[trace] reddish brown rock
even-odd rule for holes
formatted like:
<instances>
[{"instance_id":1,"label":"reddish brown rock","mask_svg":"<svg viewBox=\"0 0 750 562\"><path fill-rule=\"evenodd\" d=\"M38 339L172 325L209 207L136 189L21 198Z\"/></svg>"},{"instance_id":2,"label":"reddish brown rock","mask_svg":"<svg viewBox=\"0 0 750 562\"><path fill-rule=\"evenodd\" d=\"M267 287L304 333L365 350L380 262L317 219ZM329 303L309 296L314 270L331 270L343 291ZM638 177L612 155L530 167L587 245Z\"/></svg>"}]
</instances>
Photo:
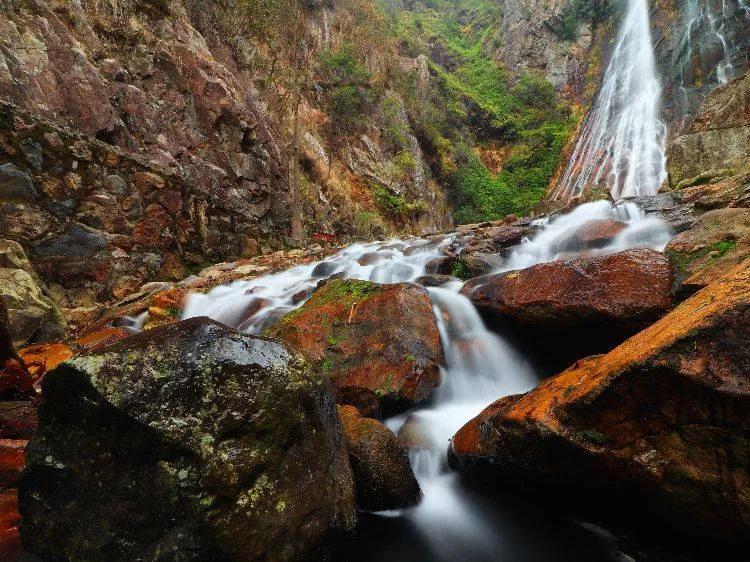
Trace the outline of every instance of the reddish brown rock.
<instances>
[{"instance_id":1,"label":"reddish brown rock","mask_svg":"<svg viewBox=\"0 0 750 562\"><path fill-rule=\"evenodd\" d=\"M27 444L27 440L7 439L0 439L0 490L6 489L17 485L20 471L24 464L25 449Z\"/></svg>"},{"instance_id":2,"label":"reddish brown rock","mask_svg":"<svg viewBox=\"0 0 750 562\"><path fill-rule=\"evenodd\" d=\"M439 335L426 290L421 286L410 284L380 285L364 281L344 280L332 280L314 293L303 307L288 314L279 322L268 330L268 335L282 339L306 353L339 390L352 387L371 391L378 397L385 413L407 408L426 399L440 381L439 367L443 361L443 353Z\"/></svg>"},{"instance_id":3,"label":"reddish brown rock","mask_svg":"<svg viewBox=\"0 0 750 562\"><path fill-rule=\"evenodd\" d=\"M29 400L9 400L7 401L0 401L0 438L7 439L27 439L32 436L38 425L38 419L36 411L36 402Z\"/></svg>"},{"instance_id":4,"label":"reddish brown rock","mask_svg":"<svg viewBox=\"0 0 750 562\"><path fill-rule=\"evenodd\" d=\"M705 537L726 543L746 543L750 530L750 416L750 321L750 264L744 263L722 279L697 293L663 318L607 354L583 360L566 371L546 381L527 394L504 398L491 405L455 435L449 452L452 467L516 487L524 485L563 497L563 505L579 505L589 502L601 507L598 514L635 510L639 517L630 518L628 524L659 522L658 528L675 529L679 537Z\"/></svg>"},{"instance_id":5,"label":"reddish brown rock","mask_svg":"<svg viewBox=\"0 0 750 562\"><path fill-rule=\"evenodd\" d=\"M355 483L358 508L368 511L378 511L408 507L417 504L421 497L421 491L412 470L408 455L393 433L379 421L362 416L356 407L343 405L337 408L348 443L349 456Z\"/></svg>"},{"instance_id":6,"label":"reddish brown rock","mask_svg":"<svg viewBox=\"0 0 750 562\"><path fill-rule=\"evenodd\" d=\"M90 332L74 340L72 344L77 351L94 351L115 343L134 334L132 331L124 328L116 327L109 327L96 331Z\"/></svg>"},{"instance_id":7,"label":"reddish brown rock","mask_svg":"<svg viewBox=\"0 0 750 562\"><path fill-rule=\"evenodd\" d=\"M481 313L492 319L509 322L525 337L532 338L537 350L544 350L564 363L595 352L606 351L621 341L654 321L670 309L672 303L670 293L673 278L669 260L661 253L646 249L636 249L608 255L540 264L526 269L478 278L464 287L463 293L470 297Z\"/></svg>"},{"instance_id":8,"label":"reddish brown rock","mask_svg":"<svg viewBox=\"0 0 750 562\"><path fill-rule=\"evenodd\" d=\"M20 350L19 354L24 365L30 374L35 385L39 383L45 374L59 365L59 364L73 356L75 352L68 345L61 343L56 343L52 344L43 344L31 346Z\"/></svg>"},{"instance_id":9,"label":"reddish brown rock","mask_svg":"<svg viewBox=\"0 0 750 562\"><path fill-rule=\"evenodd\" d=\"M560 244L559 251L578 251L596 248L601 248L605 246L627 227L627 223L611 219L598 219L588 221L575 230L571 235L563 240Z\"/></svg>"},{"instance_id":10,"label":"reddish brown rock","mask_svg":"<svg viewBox=\"0 0 750 562\"><path fill-rule=\"evenodd\" d=\"M15 488L4 490L0 489L0 559L7 561L17 560L26 554L21 541L18 527L20 520L20 516L18 512L17 491Z\"/></svg>"}]
</instances>

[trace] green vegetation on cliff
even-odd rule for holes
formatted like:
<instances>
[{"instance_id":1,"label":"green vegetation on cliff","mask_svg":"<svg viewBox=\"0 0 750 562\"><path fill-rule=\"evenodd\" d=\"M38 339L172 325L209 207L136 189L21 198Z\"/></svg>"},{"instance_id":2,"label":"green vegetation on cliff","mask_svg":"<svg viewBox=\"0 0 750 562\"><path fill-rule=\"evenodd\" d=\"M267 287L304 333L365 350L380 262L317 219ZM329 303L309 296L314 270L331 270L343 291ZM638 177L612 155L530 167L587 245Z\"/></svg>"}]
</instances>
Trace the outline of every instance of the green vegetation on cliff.
<instances>
[{"instance_id":1,"label":"green vegetation on cliff","mask_svg":"<svg viewBox=\"0 0 750 562\"><path fill-rule=\"evenodd\" d=\"M410 56L428 55L430 69L437 79L438 87L429 100L415 96L405 97L418 131L437 149L439 169L449 181L456 210L454 215L457 222L469 222L500 218L509 213L526 214L542 198L560 160L562 150L575 124L568 107L559 101L551 84L532 73L513 78L488 55L488 47L496 35L496 25L500 15L498 6L486 0L460 0L456 2L433 0L424 9L402 10L395 14L397 32ZM483 161L482 155L489 148L499 149L503 156L491 169Z\"/></svg>"}]
</instances>

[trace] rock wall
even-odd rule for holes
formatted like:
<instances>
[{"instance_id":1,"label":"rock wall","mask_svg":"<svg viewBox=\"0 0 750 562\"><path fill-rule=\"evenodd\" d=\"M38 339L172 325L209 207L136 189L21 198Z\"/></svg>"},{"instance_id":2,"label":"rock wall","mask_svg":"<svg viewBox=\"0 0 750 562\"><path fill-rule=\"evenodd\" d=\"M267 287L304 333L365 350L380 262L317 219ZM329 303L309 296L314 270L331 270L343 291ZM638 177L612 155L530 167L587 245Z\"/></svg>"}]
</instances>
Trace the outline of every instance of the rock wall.
<instances>
[{"instance_id":1,"label":"rock wall","mask_svg":"<svg viewBox=\"0 0 750 562\"><path fill-rule=\"evenodd\" d=\"M0 166L25 193L8 193L4 182L2 235L23 243L33 260L45 256L39 267L44 278L77 293L68 299L77 303L124 294L126 286L161 273L175 273L183 267L172 257L184 250L196 254L187 260L202 262L252 253L264 242L278 247L288 227L288 191L286 166L260 102L254 97L252 79L238 71L226 44L212 49L193 26L181 1L85 2L14 0L0 7L0 98L30 112L26 115L7 104L2 104ZM92 275L96 287L87 287L85 297L71 278L81 276L65 267L72 250L77 260L110 265ZM114 271L123 259L133 278L114 286ZM111 254L115 247L126 256ZM54 122L71 130L55 128Z\"/></svg>"},{"instance_id":2,"label":"rock wall","mask_svg":"<svg viewBox=\"0 0 750 562\"><path fill-rule=\"evenodd\" d=\"M57 303L66 308L76 308L120 298L135 291L143 282L154 278L175 279L185 276L189 268L231 257L257 254L261 233L257 217L265 204L255 203L251 193L232 185L204 185L190 181L174 168L157 166L143 157L34 116L8 103L0 103L0 236L21 243Z\"/></svg>"},{"instance_id":3,"label":"rock wall","mask_svg":"<svg viewBox=\"0 0 750 562\"><path fill-rule=\"evenodd\" d=\"M605 68L601 65L602 47L605 37L610 35L610 25L594 27L590 23L580 22L574 40L561 39L562 18L569 0L501 0L502 16L492 51L494 57L516 74L528 71L541 73L559 90L564 90L577 99L590 102L591 93L597 87L601 71Z\"/></svg>"}]
</instances>

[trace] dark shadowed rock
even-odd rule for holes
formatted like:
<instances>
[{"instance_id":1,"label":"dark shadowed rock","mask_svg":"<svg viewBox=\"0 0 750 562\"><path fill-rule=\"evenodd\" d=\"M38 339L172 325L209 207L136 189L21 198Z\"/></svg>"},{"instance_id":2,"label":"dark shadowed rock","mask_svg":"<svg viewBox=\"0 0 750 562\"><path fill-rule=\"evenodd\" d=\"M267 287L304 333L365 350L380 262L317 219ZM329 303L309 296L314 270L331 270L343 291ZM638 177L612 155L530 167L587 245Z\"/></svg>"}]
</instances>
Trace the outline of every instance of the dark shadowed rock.
<instances>
[{"instance_id":1,"label":"dark shadowed rock","mask_svg":"<svg viewBox=\"0 0 750 562\"><path fill-rule=\"evenodd\" d=\"M421 490L413 473L407 453L394 434L379 421L363 417L354 406L339 406L338 410L348 442L349 456L357 491L357 503L360 508L367 511L378 511L403 508L417 504L421 497Z\"/></svg>"},{"instance_id":2,"label":"dark shadowed rock","mask_svg":"<svg viewBox=\"0 0 750 562\"><path fill-rule=\"evenodd\" d=\"M38 430L29 446L19 491L22 536L27 547L46 559L109 560L299 560L320 557L327 541L337 533L350 530L355 522L353 486L343 434L327 383L305 360L278 342L242 334L203 317L148 331L96 352L70 359L45 378Z\"/></svg>"},{"instance_id":3,"label":"dark shadowed rock","mask_svg":"<svg viewBox=\"0 0 750 562\"><path fill-rule=\"evenodd\" d=\"M424 287L413 284L381 285L365 281L345 280L334 280L322 287L299 309L293 311L268 330L269 335L280 338L304 352L340 391L346 388L366 389L374 393L380 401L384 414L405 409L428 398L431 392L440 382L439 366L443 363L443 351L428 295Z\"/></svg>"},{"instance_id":4,"label":"dark shadowed rock","mask_svg":"<svg viewBox=\"0 0 750 562\"><path fill-rule=\"evenodd\" d=\"M419 277L413 281L420 285L427 287L439 287L451 282L460 280L458 278L450 275L428 274Z\"/></svg>"},{"instance_id":5,"label":"dark shadowed rock","mask_svg":"<svg viewBox=\"0 0 750 562\"><path fill-rule=\"evenodd\" d=\"M464 426L451 441L450 465L480 480L541 491L548 501L554 496L555 507L593 504L599 517L622 517L628 526L653 525L663 541L665 531L683 541L688 536L746 545L750 526L750 441L750 378L750 266L746 262L719 281L702 290L653 325L605 355L585 359L526 394L507 397L497 401Z\"/></svg>"}]
</instances>

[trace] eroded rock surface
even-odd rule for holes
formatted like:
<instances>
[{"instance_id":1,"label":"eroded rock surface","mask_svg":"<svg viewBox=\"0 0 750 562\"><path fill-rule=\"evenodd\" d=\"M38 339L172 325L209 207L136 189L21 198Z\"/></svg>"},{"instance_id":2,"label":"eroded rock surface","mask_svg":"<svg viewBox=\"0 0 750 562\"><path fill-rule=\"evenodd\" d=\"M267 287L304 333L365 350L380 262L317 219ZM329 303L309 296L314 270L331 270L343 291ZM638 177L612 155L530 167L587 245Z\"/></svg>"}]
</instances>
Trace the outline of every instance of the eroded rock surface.
<instances>
[{"instance_id":1,"label":"eroded rock surface","mask_svg":"<svg viewBox=\"0 0 750 562\"><path fill-rule=\"evenodd\" d=\"M206 560L303 560L322 556L329 538L353 528L355 522L353 481L347 458L346 443L327 382L302 357L275 341L248 336L206 319L198 318L146 332L107 348L71 359L45 378L37 432L30 443L19 491L22 536L27 547L44 558L94 560L105 554L111 560L157 559Z\"/></svg>"}]
</instances>

